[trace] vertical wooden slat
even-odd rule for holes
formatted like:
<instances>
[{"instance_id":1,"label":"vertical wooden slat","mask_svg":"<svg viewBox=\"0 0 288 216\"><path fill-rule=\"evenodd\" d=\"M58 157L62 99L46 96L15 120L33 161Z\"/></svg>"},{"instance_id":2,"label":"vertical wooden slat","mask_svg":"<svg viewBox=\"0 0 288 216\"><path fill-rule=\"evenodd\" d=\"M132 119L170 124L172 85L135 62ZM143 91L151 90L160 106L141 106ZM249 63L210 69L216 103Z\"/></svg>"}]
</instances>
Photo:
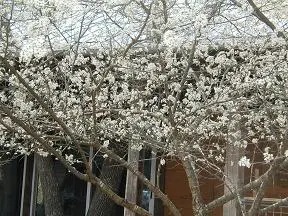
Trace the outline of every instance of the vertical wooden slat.
<instances>
[{"instance_id":1,"label":"vertical wooden slat","mask_svg":"<svg viewBox=\"0 0 288 216\"><path fill-rule=\"evenodd\" d=\"M22 183L21 198L20 214L20 216L23 216L24 206L24 199L25 191L26 179L27 163L27 155L25 155L24 158L24 163L23 172Z\"/></svg>"},{"instance_id":2,"label":"vertical wooden slat","mask_svg":"<svg viewBox=\"0 0 288 216\"><path fill-rule=\"evenodd\" d=\"M151 157L151 164L150 179L151 183L155 185L156 183L156 164L157 156L155 152L154 151L156 150L152 150ZM151 192L151 195L149 203L149 213L151 213L151 215L154 215L155 196L155 194Z\"/></svg>"},{"instance_id":3,"label":"vertical wooden slat","mask_svg":"<svg viewBox=\"0 0 288 216\"><path fill-rule=\"evenodd\" d=\"M243 150L238 147L228 144L226 150L226 156L225 173L225 177L224 194L229 193L232 191L230 190L234 191L238 188L243 184L244 171L243 168L238 165L238 163L240 159L243 154ZM240 213L240 211L238 203L237 198L224 204L223 209L223 216L238 216Z\"/></svg>"},{"instance_id":4,"label":"vertical wooden slat","mask_svg":"<svg viewBox=\"0 0 288 216\"><path fill-rule=\"evenodd\" d=\"M86 197L85 215L87 215L90 205L91 199L91 190L92 186L90 182L87 182ZM89 152L89 164L91 169L93 169L93 162L92 164L93 156L93 147L90 147Z\"/></svg>"},{"instance_id":5,"label":"vertical wooden slat","mask_svg":"<svg viewBox=\"0 0 288 216\"><path fill-rule=\"evenodd\" d=\"M127 169L126 185L125 192L125 196L126 200L131 201L129 202L136 203L137 201L137 177L134 175L128 170ZM139 151L134 149L131 149L131 146L129 146L128 153L128 162L136 169L138 169L139 153ZM125 208L124 211L124 216L135 216L135 213L132 212Z\"/></svg>"},{"instance_id":6,"label":"vertical wooden slat","mask_svg":"<svg viewBox=\"0 0 288 216\"><path fill-rule=\"evenodd\" d=\"M38 175L36 167L36 159L34 154L33 164L32 179L31 185L31 189L30 206L30 216L34 216L35 215L36 205L37 189L38 179L37 177Z\"/></svg>"}]
</instances>

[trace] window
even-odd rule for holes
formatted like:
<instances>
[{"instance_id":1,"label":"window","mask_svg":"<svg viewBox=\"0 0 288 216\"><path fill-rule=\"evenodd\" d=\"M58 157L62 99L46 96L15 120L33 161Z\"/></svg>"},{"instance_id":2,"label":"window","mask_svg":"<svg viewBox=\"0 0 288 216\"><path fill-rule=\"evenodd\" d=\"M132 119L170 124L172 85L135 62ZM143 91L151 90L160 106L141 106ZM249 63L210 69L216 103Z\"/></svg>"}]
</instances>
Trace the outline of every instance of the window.
<instances>
[{"instance_id":1,"label":"window","mask_svg":"<svg viewBox=\"0 0 288 216\"><path fill-rule=\"evenodd\" d=\"M269 211L265 214L263 215L268 216L288 216L288 205L283 205L279 207ZM280 199L272 198L263 198L260 208L264 208L277 202L281 200ZM245 209L249 210L254 200L254 197L244 197L243 204L244 202L245 208Z\"/></svg>"},{"instance_id":2,"label":"window","mask_svg":"<svg viewBox=\"0 0 288 216\"><path fill-rule=\"evenodd\" d=\"M19 215L20 212L21 200L22 178L23 174L24 159L23 158L21 159L17 159L10 162L1 166L0 167L0 216L15 215Z\"/></svg>"}]
</instances>

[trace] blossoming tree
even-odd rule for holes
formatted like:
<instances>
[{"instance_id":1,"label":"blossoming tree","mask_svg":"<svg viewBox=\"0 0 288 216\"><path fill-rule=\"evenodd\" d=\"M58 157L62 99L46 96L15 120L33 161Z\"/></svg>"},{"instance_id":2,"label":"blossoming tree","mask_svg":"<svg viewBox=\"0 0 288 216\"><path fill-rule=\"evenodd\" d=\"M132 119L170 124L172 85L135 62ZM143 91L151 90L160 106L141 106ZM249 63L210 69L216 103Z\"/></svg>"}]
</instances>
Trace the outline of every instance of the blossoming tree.
<instances>
[{"instance_id":1,"label":"blossoming tree","mask_svg":"<svg viewBox=\"0 0 288 216\"><path fill-rule=\"evenodd\" d=\"M161 190L124 158L128 143L131 149L139 150L143 148L153 149L161 154L161 165L165 164L167 156L178 158L184 166L193 198L192 204L195 215L205 215L214 208L224 205L224 215L228 204L237 206L239 214L251 216L266 212L286 202L287 198L260 210L260 205L272 177L288 166L287 131L287 32L287 3L283 1L216 1L149 0L145 1L88 1L26 0L22 1L4 1L1 6L0 107L0 145L5 154L9 153L14 156L36 152L44 160L49 155L53 155L75 176L96 186L108 197L116 203L140 215L151 215L146 210L117 194L105 180L93 174L88 154L89 148L93 147L94 152L130 171L157 196L174 216L182 213ZM199 169L204 169L225 184L224 195L207 204L202 201L199 185ZM263 173L246 184L235 181L241 168L246 167L251 169L259 163L267 167ZM256 189L256 196L250 209L241 208L243 193ZM82 163L85 167L84 174L75 168L74 163ZM250 154L253 146L262 160L256 159ZM58 207L56 215L62 215Z\"/></svg>"}]
</instances>

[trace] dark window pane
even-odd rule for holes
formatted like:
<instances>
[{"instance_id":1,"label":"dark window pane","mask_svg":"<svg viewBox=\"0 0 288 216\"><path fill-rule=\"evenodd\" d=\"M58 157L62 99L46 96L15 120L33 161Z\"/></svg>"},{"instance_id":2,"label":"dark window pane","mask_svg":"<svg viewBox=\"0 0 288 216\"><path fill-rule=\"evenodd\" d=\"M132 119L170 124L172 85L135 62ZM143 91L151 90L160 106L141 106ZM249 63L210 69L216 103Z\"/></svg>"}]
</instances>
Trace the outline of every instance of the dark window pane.
<instances>
[{"instance_id":1,"label":"dark window pane","mask_svg":"<svg viewBox=\"0 0 288 216\"><path fill-rule=\"evenodd\" d=\"M15 215L19 215L20 211L21 201L22 176L23 174L23 160L14 160L0 167L0 216Z\"/></svg>"},{"instance_id":2,"label":"dark window pane","mask_svg":"<svg viewBox=\"0 0 288 216\"><path fill-rule=\"evenodd\" d=\"M67 171L59 161L55 161L55 171L58 175L58 180L60 187L60 192L62 197L65 216L84 216L85 214L86 196L87 184L86 182L79 179L75 176Z\"/></svg>"},{"instance_id":3,"label":"dark window pane","mask_svg":"<svg viewBox=\"0 0 288 216\"><path fill-rule=\"evenodd\" d=\"M84 216L85 214L86 195L87 183L79 179L72 174L68 172L62 164L58 161L54 161L54 169L55 175L58 181L63 208L65 216ZM39 177L38 177L36 201L36 216L45 216L44 199L41 182Z\"/></svg>"},{"instance_id":4,"label":"dark window pane","mask_svg":"<svg viewBox=\"0 0 288 216\"><path fill-rule=\"evenodd\" d=\"M138 165L140 166L139 168L143 173L146 177L146 178L150 179L151 173L151 151L147 150L141 150L140 155L140 161L143 161ZM140 206L147 210L149 210L149 204L151 197L151 193L147 186L140 183L140 188L139 186L140 192Z\"/></svg>"}]
</instances>

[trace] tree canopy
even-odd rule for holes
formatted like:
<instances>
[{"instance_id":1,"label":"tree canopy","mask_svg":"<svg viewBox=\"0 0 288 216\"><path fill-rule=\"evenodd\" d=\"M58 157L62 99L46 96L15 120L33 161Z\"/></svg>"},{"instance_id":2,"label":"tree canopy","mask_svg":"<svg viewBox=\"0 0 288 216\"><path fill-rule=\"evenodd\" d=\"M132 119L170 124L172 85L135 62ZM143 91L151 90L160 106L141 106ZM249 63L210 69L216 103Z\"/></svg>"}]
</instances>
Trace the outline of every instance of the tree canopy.
<instances>
[{"instance_id":1,"label":"tree canopy","mask_svg":"<svg viewBox=\"0 0 288 216\"><path fill-rule=\"evenodd\" d=\"M99 186L116 202L142 215L149 215L144 210L118 197L90 171L87 150L91 146L98 149L97 153L114 160L137 175L170 209L176 216L181 214L163 193L115 152L112 146L129 143L133 149L139 150L143 148L155 149L162 154L162 166L166 156L173 156L181 159L189 172L196 174L195 168L203 167L218 178L223 178L223 166L228 163L226 151L231 146L244 152L238 161L238 165L250 168L256 161L249 155L248 145L258 145L262 160L257 162L269 165L271 169L287 166L287 82L288 78L287 29L288 6L286 1L219 0L211 1L154 0L76 1L40 0L36 1L3 1L1 5L0 84L0 144L5 154L18 155L36 152L43 156L54 155L76 176ZM231 193L215 204L199 205L199 215L234 198ZM84 163L88 173L80 173L72 163ZM254 182L246 190L260 186ZM263 173L262 178L271 174Z\"/></svg>"}]
</instances>

